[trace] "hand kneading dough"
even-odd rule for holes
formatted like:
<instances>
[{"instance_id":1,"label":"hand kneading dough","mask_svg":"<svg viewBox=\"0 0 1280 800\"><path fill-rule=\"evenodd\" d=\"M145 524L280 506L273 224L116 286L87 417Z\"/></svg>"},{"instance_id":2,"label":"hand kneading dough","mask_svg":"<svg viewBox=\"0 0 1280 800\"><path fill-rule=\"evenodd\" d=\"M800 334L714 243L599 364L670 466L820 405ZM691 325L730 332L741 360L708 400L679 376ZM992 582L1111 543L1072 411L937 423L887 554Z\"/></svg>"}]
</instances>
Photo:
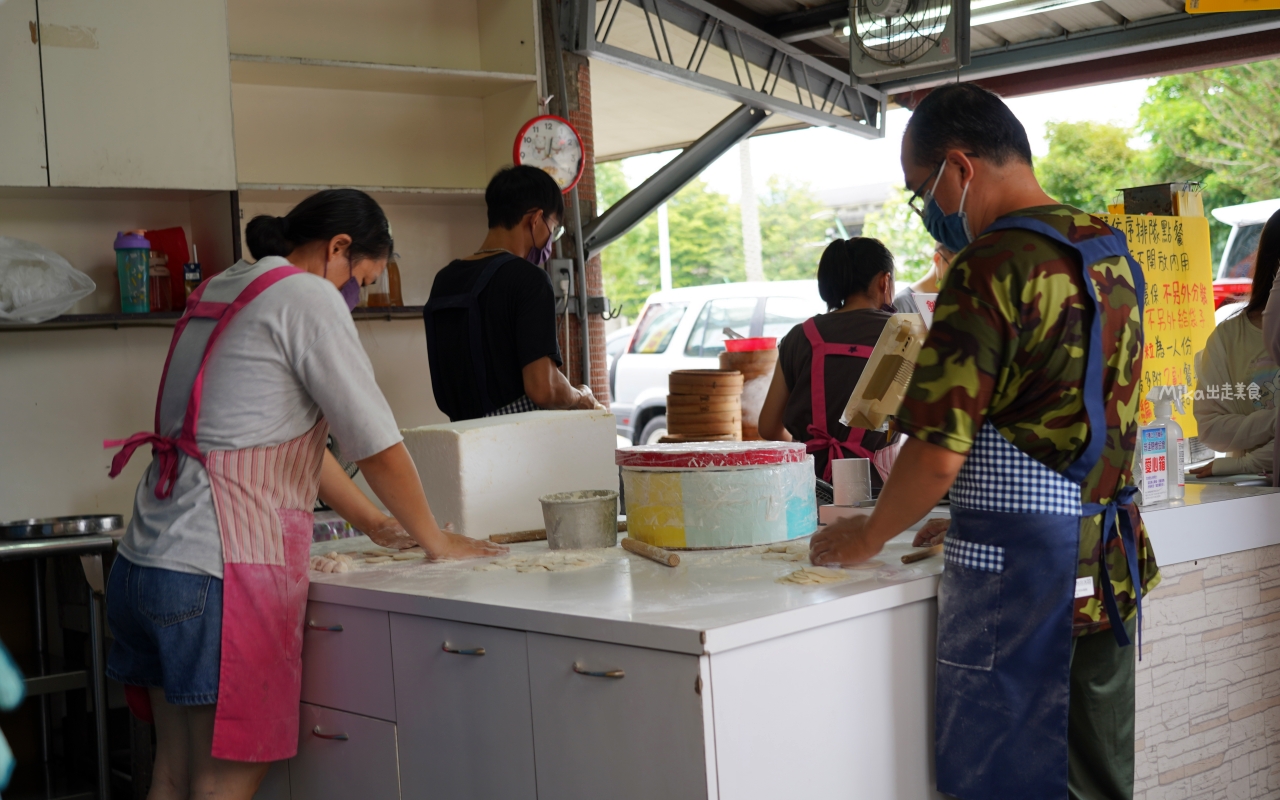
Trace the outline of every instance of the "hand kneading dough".
<instances>
[{"instance_id":1,"label":"hand kneading dough","mask_svg":"<svg viewBox=\"0 0 1280 800\"><path fill-rule=\"evenodd\" d=\"M849 574L842 570L817 566L806 566L780 578L775 582L782 584L812 585L838 582L849 579Z\"/></svg>"}]
</instances>

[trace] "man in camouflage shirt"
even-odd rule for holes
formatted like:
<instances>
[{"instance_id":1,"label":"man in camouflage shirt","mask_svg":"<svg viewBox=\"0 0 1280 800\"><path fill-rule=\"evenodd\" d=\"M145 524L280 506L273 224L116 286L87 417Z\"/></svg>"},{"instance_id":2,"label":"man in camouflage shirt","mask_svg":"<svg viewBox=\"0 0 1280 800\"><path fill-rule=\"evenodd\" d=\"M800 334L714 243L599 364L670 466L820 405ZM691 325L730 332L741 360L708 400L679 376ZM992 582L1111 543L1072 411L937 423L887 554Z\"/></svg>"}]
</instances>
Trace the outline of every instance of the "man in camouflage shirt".
<instances>
[{"instance_id":1,"label":"man in camouflage shirt","mask_svg":"<svg viewBox=\"0 0 1280 800\"><path fill-rule=\"evenodd\" d=\"M1080 504L1108 505L1133 483L1131 467L1136 439L1142 338L1136 265L1122 257L1101 259L1084 270L1077 252L1040 233L1019 228L988 230L994 223L1022 217L1051 228L1072 244L1115 235L1101 220L1045 196L1034 177L1025 131L999 99L974 85L960 84L937 89L919 105L904 136L902 159L907 186L934 217L930 230L961 238L959 252L940 290L932 326L895 426L909 437L872 515L829 526L813 540L814 564L848 564L871 558L889 540L920 519L951 488L986 424L1020 453L1060 475L1083 454L1092 434L1084 400L1084 381L1095 307L1084 282L1087 273L1100 300L1102 387L1106 429L1101 455L1079 485ZM1133 582L1119 535L1103 546L1103 514L1079 515L1071 646L1067 751L1062 798L1131 798L1133 780L1134 648L1118 646L1105 606L1103 562L1125 630L1132 632L1136 610ZM1133 531L1143 595L1159 582L1158 569L1135 505L1119 505ZM966 799L1000 795L988 787L967 789ZM936 527L917 536L917 545L942 540ZM939 697L943 698L943 671L939 670ZM948 551L946 581L954 567ZM946 630L939 624L939 652Z\"/></svg>"}]
</instances>

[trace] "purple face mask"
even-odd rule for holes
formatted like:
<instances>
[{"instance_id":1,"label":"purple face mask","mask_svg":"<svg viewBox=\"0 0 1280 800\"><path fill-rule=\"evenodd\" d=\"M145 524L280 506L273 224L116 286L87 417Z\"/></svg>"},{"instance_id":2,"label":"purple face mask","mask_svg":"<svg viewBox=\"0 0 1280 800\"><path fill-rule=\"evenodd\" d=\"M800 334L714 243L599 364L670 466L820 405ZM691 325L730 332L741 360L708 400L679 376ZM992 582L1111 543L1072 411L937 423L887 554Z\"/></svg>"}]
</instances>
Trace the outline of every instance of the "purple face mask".
<instances>
[{"instance_id":1,"label":"purple face mask","mask_svg":"<svg viewBox=\"0 0 1280 800\"><path fill-rule=\"evenodd\" d=\"M360 284L353 275L339 290L349 309L353 311L358 304L360 297Z\"/></svg>"},{"instance_id":2,"label":"purple face mask","mask_svg":"<svg viewBox=\"0 0 1280 800\"><path fill-rule=\"evenodd\" d=\"M547 262L551 256L555 237L548 224L548 236L546 244L539 249L536 245L531 248L527 256L528 261L537 266L541 266ZM546 225L545 218L544 225Z\"/></svg>"}]
</instances>

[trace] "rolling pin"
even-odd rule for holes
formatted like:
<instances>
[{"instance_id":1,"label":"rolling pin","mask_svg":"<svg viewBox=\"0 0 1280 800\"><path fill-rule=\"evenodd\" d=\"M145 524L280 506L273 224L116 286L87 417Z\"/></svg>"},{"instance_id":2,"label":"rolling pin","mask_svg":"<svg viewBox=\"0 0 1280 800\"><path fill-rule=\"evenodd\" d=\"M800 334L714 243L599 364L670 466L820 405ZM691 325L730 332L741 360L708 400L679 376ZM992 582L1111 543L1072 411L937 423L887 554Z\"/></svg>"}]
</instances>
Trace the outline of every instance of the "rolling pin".
<instances>
[{"instance_id":1,"label":"rolling pin","mask_svg":"<svg viewBox=\"0 0 1280 800\"><path fill-rule=\"evenodd\" d=\"M499 544L509 544L547 540L546 529L533 530L491 535L489 541Z\"/></svg>"},{"instance_id":2,"label":"rolling pin","mask_svg":"<svg viewBox=\"0 0 1280 800\"><path fill-rule=\"evenodd\" d=\"M533 530L491 535L489 541L499 544L509 544L547 540L547 535L545 529ZM619 521L618 526L619 533L627 531L627 521Z\"/></svg>"},{"instance_id":3,"label":"rolling pin","mask_svg":"<svg viewBox=\"0 0 1280 800\"><path fill-rule=\"evenodd\" d=\"M640 541L628 536L621 539L621 546L628 551L651 560L668 567L677 567L680 562L679 556L668 551Z\"/></svg>"},{"instance_id":4,"label":"rolling pin","mask_svg":"<svg viewBox=\"0 0 1280 800\"><path fill-rule=\"evenodd\" d=\"M943 552L943 545L936 545L931 547L919 550L902 556L901 560L903 564L911 564L928 558Z\"/></svg>"}]
</instances>

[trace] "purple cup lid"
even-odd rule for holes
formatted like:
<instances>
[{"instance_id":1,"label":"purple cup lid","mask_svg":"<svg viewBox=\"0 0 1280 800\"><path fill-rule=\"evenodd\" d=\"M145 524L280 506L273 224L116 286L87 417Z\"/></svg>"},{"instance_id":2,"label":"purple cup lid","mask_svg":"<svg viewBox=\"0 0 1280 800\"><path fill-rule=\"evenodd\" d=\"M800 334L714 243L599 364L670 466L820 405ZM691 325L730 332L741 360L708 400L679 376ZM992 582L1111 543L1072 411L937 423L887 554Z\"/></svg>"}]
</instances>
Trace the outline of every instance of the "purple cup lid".
<instances>
[{"instance_id":1,"label":"purple cup lid","mask_svg":"<svg viewBox=\"0 0 1280 800\"><path fill-rule=\"evenodd\" d=\"M118 250L129 249L151 249L151 243L143 236L133 233L118 232L117 238L114 243L114 249Z\"/></svg>"}]
</instances>

